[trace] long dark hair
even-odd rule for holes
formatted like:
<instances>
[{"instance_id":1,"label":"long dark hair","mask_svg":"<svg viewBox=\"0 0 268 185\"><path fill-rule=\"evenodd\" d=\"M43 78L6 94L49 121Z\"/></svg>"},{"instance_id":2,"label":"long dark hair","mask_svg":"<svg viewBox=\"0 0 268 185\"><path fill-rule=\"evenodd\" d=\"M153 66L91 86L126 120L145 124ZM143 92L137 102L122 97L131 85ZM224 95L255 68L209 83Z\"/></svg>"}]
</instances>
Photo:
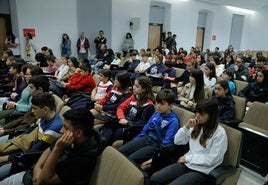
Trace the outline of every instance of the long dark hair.
<instances>
[{"instance_id":1,"label":"long dark hair","mask_svg":"<svg viewBox=\"0 0 268 185\"><path fill-rule=\"evenodd\" d=\"M154 103L155 101L154 95L152 91L152 86L151 82L148 77L143 76L136 79L136 80L140 86L144 89L145 89L145 92L144 92L140 95L139 96L137 103L138 106L141 106L149 100L152 100Z\"/></svg>"},{"instance_id":2,"label":"long dark hair","mask_svg":"<svg viewBox=\"0 0 268 185\"><path fill-rule=\"evenodd\" d=\"M216 78L216 71L215 67L212 63L208 63L205 65L208 69L212 70L211 71L208 76L209 78L210 81L213 77Z\"/></svg>"},{"instance_id":3,"label":"long dark hair","mask_svg":"<svg viewBox=\"0 0 268 185\"><path fill-rule=\"evenodd\" d=\"M206 143L207 139L212 137L218 126L218 106L215 100L211 99L204 99L198 103L196 107L196 112L197 112L202 115L204 114L208 114L209 116L208 121L205 123L201 124L197 124L194 128L191 134L191 138L196 139L198 136L201 130L201 128L203 128L203 132L199 140L200 144L205 148L206 148Z\"/></svg>"},{"instance_id":4,"label":"long dark hair","mask_svg":"<svg viewBox=\"0 0 268 185\"><path fill-rule=\"evenodd\" d=\"M194 99L196 103L197 101L197 103L201 101L205 97L204 84L203 71L199 69L192 69L190 75L191 76L195 79L196 83L196 88L194 94Z\"/></svg>"},{"instance_id":5,"label":"long dark hair","mask_svg":"<svg viewBox=\"0 0 268 185\"><path fill-rule=\"evenodd\" d=\"M217 81L216 85L219 84L224 90L228 89L228 92L224 95L228 96L227 95L232 97L232 96L229 86L228 82L224 80L222 80L218 82Z\"/></svg>"},{"instance_id":6,"label":"long dark hair","mask_svg":"<svg viewBox=\"0 0 268 185\"><path fill-rule=\"evenodd\" d=\"M119 91L124 92L130 88L128 87L131 87L132 86L130 78L130 75L125 71L118 73L117 74L115 78L119 82L121 86L120 88L121 90Z\"/></svg>"}]
</instances>

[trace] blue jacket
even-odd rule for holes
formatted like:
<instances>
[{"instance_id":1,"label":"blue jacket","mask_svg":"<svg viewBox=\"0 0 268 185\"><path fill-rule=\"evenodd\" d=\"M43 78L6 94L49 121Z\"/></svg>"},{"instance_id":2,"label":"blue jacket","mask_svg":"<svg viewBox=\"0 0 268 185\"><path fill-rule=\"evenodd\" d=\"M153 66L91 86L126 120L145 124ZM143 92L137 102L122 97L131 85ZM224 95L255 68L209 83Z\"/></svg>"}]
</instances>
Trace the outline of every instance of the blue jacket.
<instances>
[{"instance_id":1,"label":"blue jacket","mask_svg":"<svg viewBox=\"0 0 268 185\"><path fill-rule=\"evenodd\" d=\"M147 123L143 128L143 129L139 135L135 138L134 139L147 135L149 138L149 140L155 143L164 144L173 144L174 137L180 126L180 121L176 114L172 109L169 114L165 115L162 114L158 112L155 112L151 117Z\"/></svg>"},{"instance_id":2,"label":"blue jacket","mask_svg":"<svg viewBox=\"0 0 268 185\"><path fill-rule=\"evenodd\" d=\"M213 99L217 102L218 106L219 117L219 121L222 123L225 123L225 121L228 121L233 119L234 117L235 106L234 103L232 96L228 95L222 98L218 98L220 97L213 96Z\"/></svg>"}]
</instances>

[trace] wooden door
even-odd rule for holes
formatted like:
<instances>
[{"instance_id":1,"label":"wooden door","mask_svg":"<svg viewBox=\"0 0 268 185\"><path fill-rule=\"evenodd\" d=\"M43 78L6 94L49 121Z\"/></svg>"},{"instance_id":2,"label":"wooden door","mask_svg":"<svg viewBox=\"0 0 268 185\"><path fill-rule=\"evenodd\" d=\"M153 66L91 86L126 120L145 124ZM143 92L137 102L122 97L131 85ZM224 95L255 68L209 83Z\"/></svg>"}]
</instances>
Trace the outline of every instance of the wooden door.
<instances>
[{"instance_id":1,"label":"wooden door","mask_svg":"<svg viewBox=\"0 0 268 185\"><path fill-rule=\"evenodd\" d=\"M160 40L161 36L162 26L157 24L150 24L149 26L148 41L148 48L150 48L152 50L158 46L160 45Z\"/></svg>"},{"instance_id":2,"label":"wooden door","mask_svg":"<svg viewBox=\"0 0 268 185\"><path fill-rule=\"evenodd\" d=\"M202 50L201 51L203 50L204 38L205 28L200 28L202 27L198 28L197 29L196 43L196 47L198 47Z\"/></svg>"},{"instance_id":3,"label":"wooden door","mask_svg":"<svg viewBox=\"0 0 268 185\"><path fill-rule=\"evenodd\" d=\"M2 56L4 48L5 48L6 31L6 23L5 18L1 17L0 18L0 56Z\"/></svg>"}]
</instances>

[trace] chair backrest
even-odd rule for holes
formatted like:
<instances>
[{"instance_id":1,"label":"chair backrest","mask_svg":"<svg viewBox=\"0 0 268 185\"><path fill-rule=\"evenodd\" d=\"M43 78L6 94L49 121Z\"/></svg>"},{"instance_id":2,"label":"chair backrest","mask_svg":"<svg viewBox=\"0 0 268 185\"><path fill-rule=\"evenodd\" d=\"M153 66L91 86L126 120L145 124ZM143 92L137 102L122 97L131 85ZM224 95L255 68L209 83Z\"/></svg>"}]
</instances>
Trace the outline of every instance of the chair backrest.
<instances>
[{"instance_id":1,"label":"chair backrest","mask_svg":"<svg viewBox=\"0 0 268 185\"><path fill-rule=\"evenodd\" d=\"M56 111L58 114L63 106L64 106L64 102L60 97L55 94L53 94L53 96L55 100L56 107Z\"/></svg>"},{"instance_id":2,"label":"chair backrest","mask_svg":"<svg viewBox=\"0 0 268 185\"><path fill-rule=\"evenodd\" d=\"M59 112L59 114L62 120L64 119L63 116L63 115L66 111L72 109L70 107L65 105L66 106L63 106Z\"/></svg>"},{"instance_id":3,"label":"chair backrest","mask_svg":"<svg viewBox=\"0 0 268 185\"><path fill-rule=\"evenodd\" d=\"M136 166L128 159L116 149L110 146L107 146L98 159L96 166L92 174L90 182L90 185L124 185L128 184L135 185L144 185L148 180L147 176Z\"/></svg>"},{"instance_id":4,"label":"chair backrest","mask_svg":"<svg viewBox=\"0 0 268 185\"><path fill-rule=\"evenodd\" d=\"M223 124L220 125L225 129L228 140L228 145L227 150L224 157L223 165L226 166L230 165L234 167L238 167L240 160L241 151L242 143L242 132L238 130Z\"/></svg>"},{"instance_id":5,"label":"chair backrest","mask_svg":"<svg viewBox=\"0 0 268 185\"><path fill-rule=\"evenodd\" d=\"M248 82L246 82L238 80L234 80L234 83L236 87L236 94L237 96L240 91L241 90L245 88L248 84Z\"/></svg>"},{"instance_id":6,"label":"chair backrest","mask_svg":"<svg viewBox=\"0 0 268 185\"><path fill-rule=\"evenodd\" d=\"M183 73L185 70L186 69L180 68L174 67L174 68L176 72L176 77L180 77Z\"/></svg>"},{"instance_id":7,"label":"chair backrest","mask_svg":"<svg viewBox=\"0 0 268 185\"><path fill-rule=\"evenodd\" d=\"M181 127L185 125L189 119L196 117L194 116L196 115L192 112L181 107L176 106L172 106L174 107L172 108L178 116L180 120L180 125Z\"/></svg>"},{"instance_id":8,"label":"chair backrest","mask_svg":"<svg viewBox=\"0 0 268 185\"><path fill-rule=\"evenodd\" d=\"M243 120L243 118L245 114L246 103L246 99L235 95L232 96L235 103L235 119L239 120Z\"/></svg>"},{"instance_id":9,"label":"chair backrest","mask_svg":"<svg viewBox=\"0 0 268 185\"><path fill-rule=\"evenodd\" d=\"M268 104L266 104L259 102L253 102L249 109L245 115L243 119L243 123L244 122L255 127L260 128L266 130L268 130L268 126L267 122L268 118Z\"/></svg>"}]
</instances>

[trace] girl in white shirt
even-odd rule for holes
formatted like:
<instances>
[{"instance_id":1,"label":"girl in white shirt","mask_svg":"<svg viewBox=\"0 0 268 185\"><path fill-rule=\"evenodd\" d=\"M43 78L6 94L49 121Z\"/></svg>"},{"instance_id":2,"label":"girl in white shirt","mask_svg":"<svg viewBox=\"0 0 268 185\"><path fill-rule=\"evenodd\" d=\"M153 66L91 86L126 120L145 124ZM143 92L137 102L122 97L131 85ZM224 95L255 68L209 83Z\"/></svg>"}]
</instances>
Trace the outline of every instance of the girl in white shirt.
<instances>
[{"instance_id":1,"label":"girl in white shirt","mask_svg":"<svg viewBox=\"0 0 268 185\"><path fill-rule=\"evenodd\" d=\"M213 87L216 83L217 79L216 81L216 76L215 67L212 63L208 63L205 65L204 72L204 82L206 87Z\"/></svg>"},{"instance_id":2,"label":"girl in white shirt","mask_svg":"<svg viewBox=\"0 0 268 185\"><path fill-rule=\"evenodd\" d=\"M157 172L153 174L150 180L150 185L155 185L166 184L170 183L170 185L204 185L209 184L209 173L223 162L225 152L226 152L228 143L226 134L224 128L218 124L218 106L216 102L212 99L205 99L197 104L196 112L196 116L194 119L190 119L176 134L173 142L177 145L183 145L189 143L189 151L185 154L179 158L177 163L170 165Z\"/></svg>"}]
</instances>

